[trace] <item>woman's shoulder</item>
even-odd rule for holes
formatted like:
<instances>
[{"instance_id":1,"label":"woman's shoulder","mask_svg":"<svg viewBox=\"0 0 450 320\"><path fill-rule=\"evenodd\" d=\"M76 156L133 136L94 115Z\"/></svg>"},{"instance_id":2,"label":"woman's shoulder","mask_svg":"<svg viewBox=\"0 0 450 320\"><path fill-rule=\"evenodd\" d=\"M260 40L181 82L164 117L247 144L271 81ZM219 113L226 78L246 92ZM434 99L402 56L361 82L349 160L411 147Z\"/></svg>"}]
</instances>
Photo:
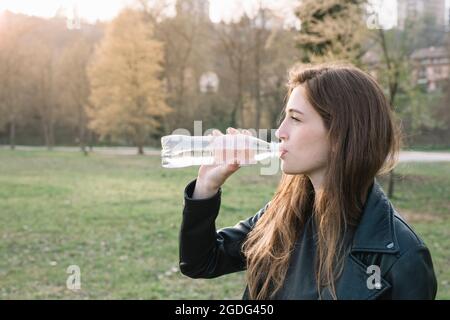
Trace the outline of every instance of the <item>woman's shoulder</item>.
<instances>
[{"instance_id":1,"label":"woman's shoulder","mask_svg":"<svg viewBox=\"0 0 450 320\"><path fill-rule=\"evenodd\" d=\"M402 255L402 254L412 250L421 248L426 247L426 245L422 238L418 235L413 226L409 223L407 221L396 209L393 209L393 221L394 231L397 239L399 250L399 254Z\"/></svg>"},{"instance_id":2,"label":"woman's shoulder","mask_svg":"<svg viewBox=\"0 0 450 320\"><path fill-rule=\"evenodd\" d=\"M434 299L437 291L437 282L430 252L423 240L415 231L413 227L394 209L393 223L399 250L394 260L388 269L388 273L385 275L387 280L391 283L391 299Z\"/></svg>"},{"instance_id":3,"label":"woman's shoulder","mask_svg":"<svg viewBox=\"0 0 450 320\"><path fill-rule=\"evenodd\" d=\"M425 243L412 226L397 210L391 201L386 195L383 189L379 183L375 181L368 197L360 224L357 231L356 240L357 247L367 248L372 247L376 248L378 252L383 251L387 253L392 253L397 257L414 248L421 248L425 247Z\"/></svg>"}]
</instances>

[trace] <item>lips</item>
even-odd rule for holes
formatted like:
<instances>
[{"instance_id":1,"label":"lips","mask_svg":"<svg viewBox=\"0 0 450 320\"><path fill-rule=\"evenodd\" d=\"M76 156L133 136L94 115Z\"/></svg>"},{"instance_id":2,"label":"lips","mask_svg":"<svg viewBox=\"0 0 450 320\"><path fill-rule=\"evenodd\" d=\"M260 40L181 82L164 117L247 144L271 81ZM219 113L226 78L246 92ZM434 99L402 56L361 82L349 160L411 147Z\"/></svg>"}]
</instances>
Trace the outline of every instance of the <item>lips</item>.
<instances>
[{"instance_id":1,"label":"lips","mask_svg":"<svg viewBox=\"0 0 450 320\"><path fill-rule=\"evenodd\" d=\"M288 151L282 148L280 150L280 158L284 158L283 157Z\"/></svg>"}]
</instances>

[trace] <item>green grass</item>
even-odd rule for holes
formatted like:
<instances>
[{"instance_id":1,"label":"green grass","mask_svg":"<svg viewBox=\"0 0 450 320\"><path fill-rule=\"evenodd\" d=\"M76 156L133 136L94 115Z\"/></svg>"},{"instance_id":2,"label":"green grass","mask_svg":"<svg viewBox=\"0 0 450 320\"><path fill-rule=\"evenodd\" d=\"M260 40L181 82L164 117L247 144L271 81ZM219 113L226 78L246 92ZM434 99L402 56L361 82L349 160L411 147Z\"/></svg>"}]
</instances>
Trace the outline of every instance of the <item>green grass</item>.
<instances>
[{"instance_id":1,"label":"green grass","mask_svg":"<svg viewBox=\"0 0 450 320\"><path fill-rule=\"evenodd\" d=\"M243 272L208 280L193 280L182 275L178 270L178 238L185 185L197 176L197 168L161 169L159 157L91 155L87 157L77 153L61 152L0 150L0 299L240 299L245 286ZM438 298L450 300L450 220L448 216L450 209L450 163L400 165L397 170L399 176L396 186L396 195L392 201L400 213L405 212L431 250L439 284ZM259 167L243 167L223 185L222 205L217 224L217 228L233 225L238 221L252 215L273 196L278 176L259 176ZM81 270L81 291L73 292L66 288L67 270L68 265L78 265Z\"/></svg>"},{"instance_id":2,"label":"green grass","mask_svg":"<svg viewBox=\"0 0 450 320\"><path fill-rule=\"evenodd\" d=\"M450 150L450 145L418 145L416 146L409 146L407 147L407 151L422 151L441 152L449 152Z\"/></svg>"}]
</instances>

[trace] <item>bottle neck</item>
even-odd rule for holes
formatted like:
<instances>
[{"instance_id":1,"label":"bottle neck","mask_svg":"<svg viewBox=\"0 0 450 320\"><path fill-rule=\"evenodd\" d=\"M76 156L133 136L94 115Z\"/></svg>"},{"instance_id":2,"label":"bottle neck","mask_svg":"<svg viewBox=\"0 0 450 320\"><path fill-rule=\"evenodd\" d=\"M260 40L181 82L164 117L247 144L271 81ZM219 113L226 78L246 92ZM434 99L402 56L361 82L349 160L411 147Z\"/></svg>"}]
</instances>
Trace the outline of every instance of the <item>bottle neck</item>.
<instances>
[{"instance_id":1,"label":"bottle neck","mask_svg":"<svg viewBox=\"0 0 450 320\"><path fill-rule=\"evenodd\" d=\"M270 147L271 153L273 157L278 157L280 154L280 142L270 142Z\"/></svg>"}]
</instances>

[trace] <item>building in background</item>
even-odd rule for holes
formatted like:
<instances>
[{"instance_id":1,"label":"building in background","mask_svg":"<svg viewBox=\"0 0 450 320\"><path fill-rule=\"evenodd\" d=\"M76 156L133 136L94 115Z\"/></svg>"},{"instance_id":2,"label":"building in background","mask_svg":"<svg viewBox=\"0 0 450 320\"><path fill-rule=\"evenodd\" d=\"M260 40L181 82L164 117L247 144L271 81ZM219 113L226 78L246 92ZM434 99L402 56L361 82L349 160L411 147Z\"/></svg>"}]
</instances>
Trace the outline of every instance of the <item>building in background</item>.
<instances>
[{"instance_id":1,"label":"building in background","mask_svg":"<svg viewBox=\"0 0 450 320\"><path fill-rule=\"evenodd\" d=\"M447 17L447 31L450 31L450 8L449 6L447 13L448 14Z\"/></svg>"},{"instance_id":2,"label":"building in background","mask_svg":"<svg viewBox=\"0 0 450 320\"><path fill-rule=\"evenodd\" d=\"M445 0L398 0L397 6L398 26L400 29L404 29L406 19L416 18L422 16L432 16L435 18L436 24L443 27L446 25L446 21L447 17L450 13L446 13L446 9Z\"/></svg>"},{"instance_id":3,"label":"building in background","mask_svg":"<svg viewBox=\"0 0 450 320\"><path fill-rule=\"evenodd\" d=\"M428 92L435 91L440 86L450 79L450 52L444 47L428 47L424 48L418 49L411 54L410 59L412 68L411 79L414 83L425 87ZM381 68L383 68L382 57L380 52L376 50L367 51L362 60L365 66L365 70L374 77L378 78Z\"/></svg>"},{"instance_id":4,"label":"building in background","mask_svg":"<svg viewBox=\"0 0 450 320\"><path fill-rule=\"evenodd\" d=\"M440 84L450 78L450 56L445 47L428 47L426 48L422 48L417 50L412 53L411 58L414 67L413 74L414 80L419 84L426 86L428 91L433 91L437 89Z\"/></svg>"}]
</instances>

